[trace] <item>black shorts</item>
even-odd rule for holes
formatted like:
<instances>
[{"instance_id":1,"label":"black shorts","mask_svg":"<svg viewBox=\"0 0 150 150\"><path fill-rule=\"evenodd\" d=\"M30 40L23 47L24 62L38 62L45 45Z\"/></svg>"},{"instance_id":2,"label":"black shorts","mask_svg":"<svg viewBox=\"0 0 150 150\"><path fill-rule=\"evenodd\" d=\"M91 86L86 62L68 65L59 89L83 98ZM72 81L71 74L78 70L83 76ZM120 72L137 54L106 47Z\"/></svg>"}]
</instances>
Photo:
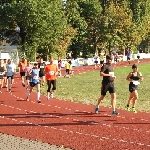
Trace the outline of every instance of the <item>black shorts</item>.
<instances>
[{"instance_id":1,"label":"black shorts","mask_svg":"<svg viewBox=\"0 0 150 150\"><path fill-rule=\"evenodd\" d=\"M34 82L30 82L30 86L33 87L38 84L39 84L39 82L35 83Z\"/></svg>"},{"instance_id":2,"label":"black shorts","mask_svg":"<svg viewBox=\"0 0 150 150\"><path fill-rule=\"evenodd\" d=\"M56 80L47 80L48 89L49 87L51 90L51 84L53 86L52 90L56 90ZM51 91L46 91L49 92Z\"/></svg>"},{"instance_id":3,"label":"black shorts","mask_svg":"<svg viewBox=\"0 0 150 150\"><path fill-rule=\"evenodd\" d=\"M130 57L127 57L127 60L130 60Z\"/></svg>"},{"instance_id":4,"label":"black shorts","mask_svg":"<svg viewBox=\"0 0 150 150\"><path fill-rule=\"evenodd\" d=\"M140 56L137 56L137 59L140 59Z\"/></svg>"},{"instance_id":5,"label":"black shorts","mask_svg":"<svg viewBox=\"0 0 150 150\"><path fill-rule=\"evenodd\" d=\"M20 76L22 77L25 76L25 72L20 72Z\"/></svg>"},{"instance_id":6,"label":"black shorts","mask_svg":"<svg viewBox=\"0 0 150 150\"><path fill-rule=\"evenodd\" d=\"M70 70L68 69L66 69L66 73L69 74Z\"/></svg>"},{"instance_id":7,"label":"black shorts","mask_svg":"<svg viewBox=\"0 0 150 150\"><path fill-rule=\"evenodd\" d=\"M28 76L26 76L26 80L30 80L30 77Z\"/></svg>"},{"instance_id":8,"label":"black shorts","mask_svg":"<svg viewBox=\"0 0 150 150\"><path fill-rule=\"evenodd\" d=\"M4 76L2 75L1 74L0 79L4 79Z\"/></svg>"},{"instance_id":9,"label":"black shorts","mask_svg":"<svg viewBox=\"0 0 150 150\"><path fill-rule=\"evenodd\" d=\"M46 75L43 73L39 73L39 77L41 78L42 77Z\"/></svg>"},{"instance_id":10,"label":"black shorts","mask_svg":"<svg viewBox=\"0 0 150 150\"><path fill-rule=\"evenodd\" d=\"M108 83L102 84L101 91L101 95L105 96L107 92L108 90L111 95L111 93L115 93L115 89L114 84L115 83L112 82Z\"/></svg>"},{"instance_id":11,"label":"black shorts","mask_svg":"<svg viewBox=\"0 0 150 150\"><path fill-rule=\"evenodd\" d=\"M136 90L138 90L138 85L130 84L129 85L129 92L131 92L131 93L135 91Z\"/></svg>"},{"instance_id":12,"label":"black shorts","mask_svg":"<svg viewBox=\"0 0 150 150\"><path fill-rule=\"evenodd\" d=\"M95 64L99 63L97 62L99 61L94 61Z\"/></svg>"},{"instance_id":13,"label":"black shorts","mask_svg":"<svg viewBox=\"0 0 150 150\"><path fill-rule=\"evenodd\" d=\"M10 76L7 76L7 80L9 78L14 79L14 75Z\"/></svg>"}]
</instances>

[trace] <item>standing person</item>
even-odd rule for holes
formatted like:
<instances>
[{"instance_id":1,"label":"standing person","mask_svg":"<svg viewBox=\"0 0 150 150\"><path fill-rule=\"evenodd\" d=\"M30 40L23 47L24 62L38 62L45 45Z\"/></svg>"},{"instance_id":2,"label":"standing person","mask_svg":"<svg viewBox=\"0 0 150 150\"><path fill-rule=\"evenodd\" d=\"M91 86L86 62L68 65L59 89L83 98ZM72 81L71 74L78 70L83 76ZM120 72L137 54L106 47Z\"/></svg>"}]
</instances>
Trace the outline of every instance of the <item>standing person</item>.
<instances>
[{"instance_id":1,"label":"standing person","mask_svg":"<svg viewBox=\"0 0 150 150\"><path fill-rule=\"evenodd\" d=\"M43 87L44 86L45 80L45 66L46 66L44 62L43 63L43 58L40 58L38 65L38 67L40 71L39 70L40 83Z\"/></svg>"},{"instance_id":2,"label":"standing person","mask_svg":"<svg viewBox=\"0 0 150 150\"><path fill-rule=\"evenodd\" d=\"M7 81L8 79L7 84L8 84L7 87L9 92L11 92L12 85L14 81L14 75L16 71L16 67L15 64L12 63L12 59L8 59L8 63L6 65L6 71Z\"/></svg>"},{"instance_id":3,"label":"standing person","mask_svg":"<svg viewBox=\"0 0 150 150\"><path fill-rule=\"evenodd\" d=\"M126 110L130 111L131 109L134 113L138 113L137 112L135 108L136 102L138 98L138 91L137 93L138 88L138 84L140 84L139 80L140 81L141 80L142 82L143 78L141 72L138 72L137 64L136 66L135 63L132 67L132 72L129 73L126 79L126 80L130 82L129 85L129 89L130 95L127 103ZM129 107L131 100L132 102L132 107L130 110L130 107Z\"/></svg>"},{"instance_id":4,"label":"standing person","mask_svg":"<svg viewBox=\"0 0 150 150\"><path fill-rule=\"evenodd\" d=\"M26 59L23 57L21 61L20 61L18 65L20 72L20 74L22 82L22 86L25 87L25 71L24 70L27 65Z\"/></svg>"},{"instance_id":5,"label":"standing person","mask_svg":"<svg viewBox=\"0 0 150 150\"><path fill-rule=\"evenodd\" d=\"M31 66L30 61L27 61L27 65L24 70L25 71L26 85L26 89L30 88L29 87L30 78L29 74L32 69L32 64Z\"/></svg>"},{"instance_id":6,"label":"standing person","mask_svg":"<svg viewBox=\"0 0 150 150\"><path fill-rule=\"evenodd\" d=\"M65 65L66 71L66 73L64 77L69 77L70 79L70 64L68 59Z\"/></svg>"},{"instance_id":7,"label":"standing person","mask_svg":"<svg viewBox=\"0 0 150 150\"><path fill-rule=\"evenodd\" d=\"M6 68L3 63L3 60L1 58L0 63L0 93L2 93L2 89L4 80L4 76L6 69Z\"/></svg>"},{"instance_id":8,"label":"standing person","mask_svg":"<svg viewBox=\"0 0 150 150\"><path fill-rule=\"evenodd\" d=\"M139 61L140 58L140 55L139 50L137 54L138 63L140 63L140 59Z\"/></svg>"},{"instance_id":9,"label":"standing person","mask_svg":"<svg viewBox=\"0 0 150 150\"><path fill-rule=\"evenodd\" d=\"M94 59L93 57L94 61L94 65L95 63L94 69L98 68L97 67L98 61L98 57L95 53Z\"/></svg>"},{"instance_id":10,"label":"standing person","mask_svg":"<svg viewBox=\"0 0 150 150\"><path fill-rule=\"evenodd\" d=\"M61 72L62 62L60 58L58 61L58 76L61 76Z\"/></svg>"},{"instance_id":11,"label":"standing person","mask_svg":"<svg viewBox=\"0 0 150 150\"><path fill-rule=\"evenodd\" d=\"M36 62L31 70L28 74L28 75L30 78L30 85L26 100L29 101L29 98L34 87L36 88L37 94L37 102L40 103L41 103L40 98L40 87L39 72L38 65Z\"/></svg>"},{"instance_id":12,"label":"standing person","mask_svg":"<svg viewBox=\"0 0 150 150\"><path fill-rule=\"evenodd\" d=\"M4 74L4 78L3 76L4 80L3 83L3 87L6 87L7 89L7 80L6 71ZM4 60L3 64L6 69L7 60L8 59L4 59Z\"/></svg>"},{"instance_id":13,"label":"standing person","mask_svg":"<svg viewBox=\"0 0 150 150\"><path fill-rule=\"evenodd\" d=\"M48 88L47 91L47 100L50 100L48 99L53 98L53 94L56 89L56 82L58 71L57 65L52 62L54 61L53 58L50 59L50 64L47 64L45 68L46 79ZM51 84L53 86L51 89Z\"/></svg>"},{"instance_id":14,"label":"standing person","mask_svg":"<svg viewBox=\"0 0 150 150\"><path fill-rule=\"evenodd\" d=\"M132 56L132 52L133 51L129 50L127 52L127 60L130 65L131 54Z\"/></svg>"},{"instance_id":15,"label":"standing person","mask_svg":"<svg viewBox=\"0 0 150 150\"><path fill-rule=\"evenodd\" d=\"M101 95L99 99L98 100L95 110L95 113L98 114L99 106L102 100L105 98L107 92L108 90L111 96L111 101L113 112L112 110L112 115L118 115L118 113L115 109L116 105L116 96L114 84L114 80L115 78L112 65L111 66L112 62L112 58L111 57L107 55L106 58L106 64L102 66L100 73L100 76L103 76L101 91Z\"/></svg>"}]
</instances>

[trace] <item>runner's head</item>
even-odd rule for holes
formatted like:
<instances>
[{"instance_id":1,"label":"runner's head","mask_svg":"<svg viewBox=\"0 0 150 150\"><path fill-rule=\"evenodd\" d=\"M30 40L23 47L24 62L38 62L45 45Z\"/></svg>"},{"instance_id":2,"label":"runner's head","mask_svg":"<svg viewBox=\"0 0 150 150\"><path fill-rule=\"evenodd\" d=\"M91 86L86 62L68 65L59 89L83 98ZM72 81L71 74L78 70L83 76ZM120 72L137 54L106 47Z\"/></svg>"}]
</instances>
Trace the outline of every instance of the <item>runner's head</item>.
<instances>
[{"instance_id":1,"label":"runner's head","mask_svg":"<svg viewBox=\"0 0 150 150\"><path fill-rule=\"evenodd\" d=\"M49 60L50 64L53 64L53 60L54 62L53 58L49 58L51 59Z\"/></svg>"},{"instance_id":2,"label":"runner's head","mask_svg":"<svg viewBox=\"0 0 150 150\"><path fill-rule=\"evenodd\" d=\"M12 63L12 59L8 59L8 64L11 64Z\"/></svg>"},{"instance_id":3,"label":"runner's head","mask_svg":"<svg viewBox=\"0 0 150 150\"><path fill-rule=\"evenodd\" d=\"M36 63L34 63L34 68L37 69L38 69L38 64Z\"/></svg>"},{"instance_id":4,"label":"runner's head","mask_svg":"<svg viewBox=\"0 0 150 150\"><path fill-rule=\"evenodd\" d=\"M107 63L111 64L112 62L112 57L108 55L106 57L106 63Z\"/></svg>"},{"instance_id":5,"label":"runner's head","mask_svg":"<svg viewBox=\"0 0 150 150\"><path fill-rule=\"evenodd\" d=\"M7 59L4 59L4 63L7 63Z\"/></svg>"},{"instance_id":6,"label":"runner's head","mask_svg":"<svg viewBox=\"0 0 150 150\"><path fill-rule=\"evenodd\" d=\"M138 69L137 65L135 64L133 64L132 67L133 72L136 72Z\"/></svg>"},{"instance_id":7,"label":"runner's head","mask_svg":"<svg viewBox=\"0 0 150 150\"><path fill-rule=\"evenodd\" d=\"M23 56L21 61L24 62L25 62L25 58Z\"/></svg>"}]
</instances>

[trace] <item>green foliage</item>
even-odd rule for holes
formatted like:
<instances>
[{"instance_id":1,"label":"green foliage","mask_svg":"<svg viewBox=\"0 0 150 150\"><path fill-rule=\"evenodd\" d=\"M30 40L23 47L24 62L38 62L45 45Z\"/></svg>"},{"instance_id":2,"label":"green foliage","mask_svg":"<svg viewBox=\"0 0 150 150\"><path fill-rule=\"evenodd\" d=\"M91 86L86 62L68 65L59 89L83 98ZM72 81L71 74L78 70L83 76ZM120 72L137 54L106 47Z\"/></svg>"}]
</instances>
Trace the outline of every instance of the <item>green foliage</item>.
<instances>
[{"instance_id":1,"label":"green foliage","mask_svg":"<svg viewBox=\"0 0 150 150\"><path fill-rule=\"evenodd\" d=\"M21 46L22 49L30 59L34 59L37 53L41 54L45 59L51 56L57 58L58 56L64 58L69 50L72 52L74 57L79 57L81 51L84 57L85 57L101 52L101 50L107 49L110 54L113 50L115 46L120 47L124 46L125 48L130 47L137 47L142 41L146 41L148 37L150 30L150 0L111 0L107 1L91 0L67 0L65 4L62 0L20 0L6 0L3 6L0 6L0 18L2 18L0 22L0 29L5 29L14 30L17 24L21 29L20 35L22 39Z\"/></svg>"}]
</instances>

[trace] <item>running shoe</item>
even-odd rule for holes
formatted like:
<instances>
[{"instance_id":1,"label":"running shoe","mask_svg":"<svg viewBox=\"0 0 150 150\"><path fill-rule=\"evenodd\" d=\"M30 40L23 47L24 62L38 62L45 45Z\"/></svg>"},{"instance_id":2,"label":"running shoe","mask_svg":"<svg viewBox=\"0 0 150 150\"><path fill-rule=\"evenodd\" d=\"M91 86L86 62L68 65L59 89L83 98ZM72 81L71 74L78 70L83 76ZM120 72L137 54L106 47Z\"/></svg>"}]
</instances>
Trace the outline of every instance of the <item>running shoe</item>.
<instances>
[{"instance_id":1,"label":"running shoe","mask_svg":"<svg viewBox=\"0 0 150 150\"><path fill-rule=\"evenodd\" d=\"M134 108L131 109L133 113L137 113L136 109Z\"/></svg>"},{"instance_id":2,"label":"running shoe","mask_svg":"<svg viewBox=\"0 0 150 150\"><path fill-rule=\"evenodd\" d=\"M130 111L130 107L129 106L125 106L125 109L128 111Z\"/></svg>"},{"instance_id":3,"label":"running shoe","mask_svg":"<svg viewBox=\"0 0 150 150\"><path fill-rule=\"evenodd\" d=\"M117 115L120 114L116 111L112 111L112 115Z\"/></svg>"},{"instance_id":4,"label":"running shoe","mask_svg":"<svg viewBox=\"0 0 150 150\"><path fill-rule=\"evenodd\" d=\"M99 112L99 107L96 106L95 111L96 114L100 113Z\"/></svg>"},{"instance_id":5,"label":"running shoe","mask_svg":"<svg viewBox=\"0 0 150 150\"><path fill-rule=\"evenodd\" d=\"M52 92L50 95L51 98L54 98L54 96Z\"/></svg>"},{"instance_id":6,"label":"running shoe","mask_svg":"<svg viewBox=\"0 0 150 150\"><path fill-rule=\"evenodd\" d=\"M25 87L25 83L22 83L22 86Z\"/></svg>"},{"instance_id":7,"label":"running shoe","mask_svg":"<svg viewBox=\"0 0 150 150\"><path fill-rule=\"evenodd\" d=\"M37 103L41 103L41 101L39 100L37 100Z\"/></svg>"}]
</instances>

